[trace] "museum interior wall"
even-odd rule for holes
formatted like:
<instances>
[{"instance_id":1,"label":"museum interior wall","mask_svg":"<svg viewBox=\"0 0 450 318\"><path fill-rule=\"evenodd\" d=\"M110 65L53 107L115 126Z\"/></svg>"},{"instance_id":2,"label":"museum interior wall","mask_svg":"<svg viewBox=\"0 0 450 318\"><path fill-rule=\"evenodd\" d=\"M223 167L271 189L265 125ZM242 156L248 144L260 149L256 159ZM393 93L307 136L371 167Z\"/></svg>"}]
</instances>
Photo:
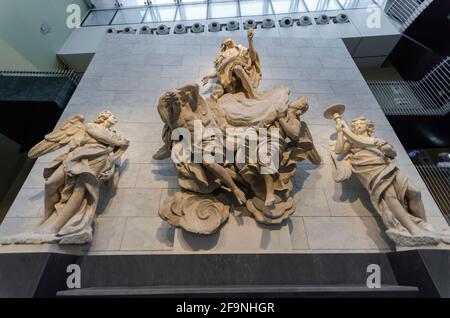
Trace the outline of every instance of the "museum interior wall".
<instances>
[{"instance_id":1,"label":"museum interior wall","mask_svg":"<svg viewBox=\"0 0 450 318\"><path fill-rule=\"evenodd\" d=\"M256 33L254 41L261 60L262 78L259 90L264 91L276 85L284 85L290 89L292 99L304 95L310 103L309 110L301 119L307 122L322 162L316 166L306 161L299 163L294 180L294 199L297 207L295 212L286 223L274 226L257 224L252 217L230 215L228 222L217 232L209 236L198 236L173 227L159 217L158 212L166 198L178 191L177 171L170 160L156 161L152 156L162 146L161 133L163 126L157 108L158 99L166 91L192 83L197 83L203 96L212 92L201 84L202 77L213 70L213 62L219 50L221 37L199 37L184 35L157 37L149 35L105 34L84 76L61 117L60 124L73 115L82 114L90 122L103 110L110 110L119 121L114 128L130 141L129 149L123 154L118 187L115 192L103 190L95 220L93 242L85 246L29 245L1 246L0 252L55 251L88 254L121 254L212 253L278 253L375 252L395 250L395 246L385 233L382 221L373 207L368 193L355 177L344 183L334 183L333 163L328 151L330 138L336 132L334 123L324 118L323 113L330 104L341 103L346 105L345 118L350 119L364 115L375 123L375 135L390 142L396 148L398 166L421 191L429 223L442 230L448 226L345 46L341 39L260 37ZM0 238L29 230L39 222L44 213L44 180L41 173L62 150L39 158L0 227ZM247 38L233 37L239 44L247 45Z\"/></svg>"},{"instance_id":2,"label":"museum interior wall","mask_svg":"<svg viewBox=\"0 0 450 318\"><path fill-rule=\"evenodd\" d=\"M2 50L0 57L0 69L29 70L42 70L63 69L64 65L56 55L72 32L73 30L66 27L66 10L68 5L75 4L80 7L81 14L85 14L88 10L85 0L46 0L36 1L19 0L15 1L2 1L0 4L0 47Z\"/></svg>"}]
</instances>

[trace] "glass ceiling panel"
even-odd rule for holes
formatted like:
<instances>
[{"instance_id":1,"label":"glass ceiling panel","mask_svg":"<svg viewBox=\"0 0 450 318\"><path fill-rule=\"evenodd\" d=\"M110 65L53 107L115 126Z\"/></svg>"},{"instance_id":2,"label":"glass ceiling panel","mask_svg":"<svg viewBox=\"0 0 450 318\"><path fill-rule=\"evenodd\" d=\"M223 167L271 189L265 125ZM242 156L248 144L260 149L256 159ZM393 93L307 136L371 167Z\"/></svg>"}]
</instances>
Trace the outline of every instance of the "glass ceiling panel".
<instances>
[{"instance_id":1,"label":"glass ceiling panel","mask_svg":"<svg viewBox=\"0 0 450 318\"><path fill-rule=\"evenodd\" d=\"M148 1L152 3L151 4L157 5L162 4L173 4L177 1L173 0L150 0Z\"/></svg>"},{"instance_id":2,"label":"glass ceiling panel","mask_svg":"<svg viewBox=\"0 0 450 318\"><path fill-rule=\"evenodd\" d=\"M240 3L240 8L241 16L263 15L273 14L273 12L270 4L270 0L242 0L238 3Z\"/></svg>"},{"instance_id":3,"label":"glass ceiling panel","mask_svg":"<svg viewBox=\"0 0 450 318\"><path fill-rule=\"evenodd\" d=\"M119 10L113 20L112 24L132 24L141 23L145 15L147 9L145 8L138 8L134 9L125 9Z\"/></svg>"},{"instance_id":4,"label":"glass ceiling panel","mask_svg":"<svg viewBox=\"0 0 450 318\"><path fill-rule=\"evenodd\" d=\"M185 20L197 20L201 19L206 20L207 16L207 5L205 2L204 4L182 5L179 6L177 12L176 21Z\"/></svg>"},{"instance_id":5,"label":"glass ceiling panel","mask_svg":"<svg viewBox=\"0 0 450 318\"><path fill-rule=\"evenodd\" d=\"M362 9L374 4L383 8L390 0L239 0L177 0L157 0L90 0L92 4L96 6L96 10L91 11L83 23L83 26L106 25L113 24L133 24L155 22L160 22L210 19L260 15L283 14L312 11L319 11L349 9ZM113 9L116 3L122 4L122 8L118 10ZM148 8L143 6L151 6Z\"/></svg>"},{"instance_id":6,"label":"glass ceiling panel","mask_svg":"<svg viewBox=\"0 0 450 318\"><path fill-rule=\"evenodd\" d=\"M344 9L353 9L366 8L370 6L368 5L374 5L374 2L371 0L338 0L341 5Z\"/></svg>"},{"instance_id":7,"label":"glass ceiling panel","mask_svg":"<svg viewBox=\"0 0 450 318\"><path fill-rule=\"evenodd\" d=\"M161 22L174 21L175 16L177 8L176 6L153 6L149 8L148 7L147 13L145 17L143 22Z\"/></svg>"},{"instance_id":8,"label":"glass ceiling panel","mask_svg":"<svg viewBox=\"0 0 450 318\"><path fill-rule=\"evenodd\" d=\"M206 3L208 1L204 0L181 0L181 3L197 3L202 2Z\"/></svg>"},{"instance_id":9,"label":"glass ceiling panel","mask_svg":"<svg viewBox=\"0 0 450 318\"><path fill-rule=\"evenodd\" d=\"M97 9L109 8L113 8L116 7L116 0L90 0L91 4Z\"/></svg>"},{"instance_id":10,"label":"glass ceiling panel","mask_svg":"<svg viewBox=\"0 0 450 318\"><path fill-rule=\"evenodd\" d=\"M105 25L109 25L117 10L101 10L97 11L91 11L83 23L83 26L90 26Z\"/></svg>"},{"instance_id":11,"label":"glass ceiling panel","mask_svg":"<svg viewBox=\"0 0 450 318\"><path fill-rule=\"evenodd\" d=\"M302 0L272 0L272 5L275 12L275 14L295 13L296 12L306 12L307 10L306 6L305 5Z\"/></svg>"},{"instance_id":12,"label":"glass ceiling panel","mask_svg":"<svg viewBox=\"0 0 450 318\"><path fill-rule=\"evenodd\" d=\"M337 10L341 9L340 5L335 1L337 0L304 0L305 3L309 11L320 11L333 10Z\"/></svg>"},{"instance_id":13,"label":"glass ceiling panel","mask_svg":"<svg viewBox=\"0 0 450 318\"><path fill-rule=\"evenodd\" d=\"M231 17L235 17L239 16L239 11L237 2L232 1L228 1L226 2L211 2L209 8L209 18L220 18Z\"/></svg>"},{"instance_id":14,"label":"glass ceiling panel","mask_svg":"<svg viewBox=\"0 0 450 318\"><path fill-rule=\"evenodd\" d=\"M128 7L139 6L143 6L148 5L147 0L118 0L122 7Z\"/></svg>"}]
</instances>

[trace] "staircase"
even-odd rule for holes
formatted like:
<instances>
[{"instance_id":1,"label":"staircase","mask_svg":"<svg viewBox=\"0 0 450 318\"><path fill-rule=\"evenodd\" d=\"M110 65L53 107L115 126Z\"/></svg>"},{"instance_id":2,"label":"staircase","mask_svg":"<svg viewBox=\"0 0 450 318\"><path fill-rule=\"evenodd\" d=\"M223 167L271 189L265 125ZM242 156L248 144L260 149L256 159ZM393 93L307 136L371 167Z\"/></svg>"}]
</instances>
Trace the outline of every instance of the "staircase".
<instances>
[{"instance_id":1,"label":"staircase","mask_svg":"<svg viewBox=\"0 0 450 318\"><path fill-rule=\"evenodd\" d=\"M398 28L402 34L414 21L434 0L395 0L388 4L387 4L385 8L385 12L391 19Z\"/></svg>"},{"instance_id":2,"label":"staircase","mask_svg":"<svg viewBox=\"0 0 450 318\"><path fill-rule=\"evenodd\" d=\"M446 116L450 111L450 57L447 57L430 71L424 78L419 81L368 81L369 86L386 115L394 115L402 116L407 115L416 116Z\"/></svg>"}]
</instances>

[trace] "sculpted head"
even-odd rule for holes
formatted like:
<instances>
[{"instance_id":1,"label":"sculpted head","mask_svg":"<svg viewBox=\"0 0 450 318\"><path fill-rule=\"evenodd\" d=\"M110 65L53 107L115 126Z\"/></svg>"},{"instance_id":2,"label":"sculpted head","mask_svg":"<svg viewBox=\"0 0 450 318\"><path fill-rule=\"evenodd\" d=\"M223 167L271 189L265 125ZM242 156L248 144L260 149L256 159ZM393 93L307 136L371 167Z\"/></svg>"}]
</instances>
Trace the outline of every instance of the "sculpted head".
<instances>
[{"instance_id":1,"label":"sculpted head","mask_svg":"<svg viewBox=\"0 0 450 318\"><path fill-rule=\"evenodd\" d=\"M103 111L97 115L93 122L97 124L105 126L107 128L109 128L115 125L118 121L116 117L110 111L106 110L107 111Z\"/></svg>"},{"instance_id":2,"label":"sculpted head","mask_svg":"<svg viewBox=\"0 0 450 318\"><path fill-rule=\"evenodd\" d=\"M367 133L368 137L372 135L374 131L374 123L370 120L364 117L360 117L352 120L351 128L353 133L360 135Z\"/></svg>"},{"instance_id":3,"label":"sculpted head","mask_svg":"<svg viewBox=\"0 0 450 318\"><path fill-rule=\"evenodd\" d=\"M175 123L179 116L181 111L182 104L180 95L175 91L168 91L162 95L159 100L158 105L158 111L162 120L166 124L172 129L176 128Z\"/></svg>"},{"instance_id":4,"label":"sculpted head","mask_svg":"<svg viewBox=\"0 0 450 318\"><path fill-rule=\"evenodd\" d=\"M309 108L309 104L307 99L303 96L300 97L294 101L290 102L288 106L288 112L290 112L296 116L300 116L307 112Z\"/></svg>"},{"instance_id":5,"label":"sculpted head","mask_svg":"<svg viewBox=\"0 0 450 318\"><path fill-rule=\"evenodd\" d=\"M226 38L228 39L224 39L221 44L221 51L224 51L228 49L236 47L235 41L230 38Z\"/></svg>"}]
</instances>

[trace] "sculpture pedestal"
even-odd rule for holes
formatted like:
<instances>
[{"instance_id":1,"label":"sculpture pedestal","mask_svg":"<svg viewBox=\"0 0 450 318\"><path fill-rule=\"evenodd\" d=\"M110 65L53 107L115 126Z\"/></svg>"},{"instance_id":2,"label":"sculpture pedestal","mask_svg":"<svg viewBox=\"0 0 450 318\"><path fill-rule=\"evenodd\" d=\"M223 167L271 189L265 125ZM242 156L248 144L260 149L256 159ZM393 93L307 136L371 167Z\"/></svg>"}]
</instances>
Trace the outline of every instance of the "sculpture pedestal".
<instances>
[{"instance_id":1,"label":"sculpture pedestal","mask_svg":"<svg viewBox=\"0 0 450 318\"><path fill-rule=\"evenodd\" d=\"M236 217L230 214L228 222L213 235L205 236L201 236L190 233L180 229L176 229L173 250L173 254L196 253L291 253L292 249L288 224L284 223L278 226L267 226L259 224L251 217L247 216L242 216Z\"/></svg>"}]
</instances>

